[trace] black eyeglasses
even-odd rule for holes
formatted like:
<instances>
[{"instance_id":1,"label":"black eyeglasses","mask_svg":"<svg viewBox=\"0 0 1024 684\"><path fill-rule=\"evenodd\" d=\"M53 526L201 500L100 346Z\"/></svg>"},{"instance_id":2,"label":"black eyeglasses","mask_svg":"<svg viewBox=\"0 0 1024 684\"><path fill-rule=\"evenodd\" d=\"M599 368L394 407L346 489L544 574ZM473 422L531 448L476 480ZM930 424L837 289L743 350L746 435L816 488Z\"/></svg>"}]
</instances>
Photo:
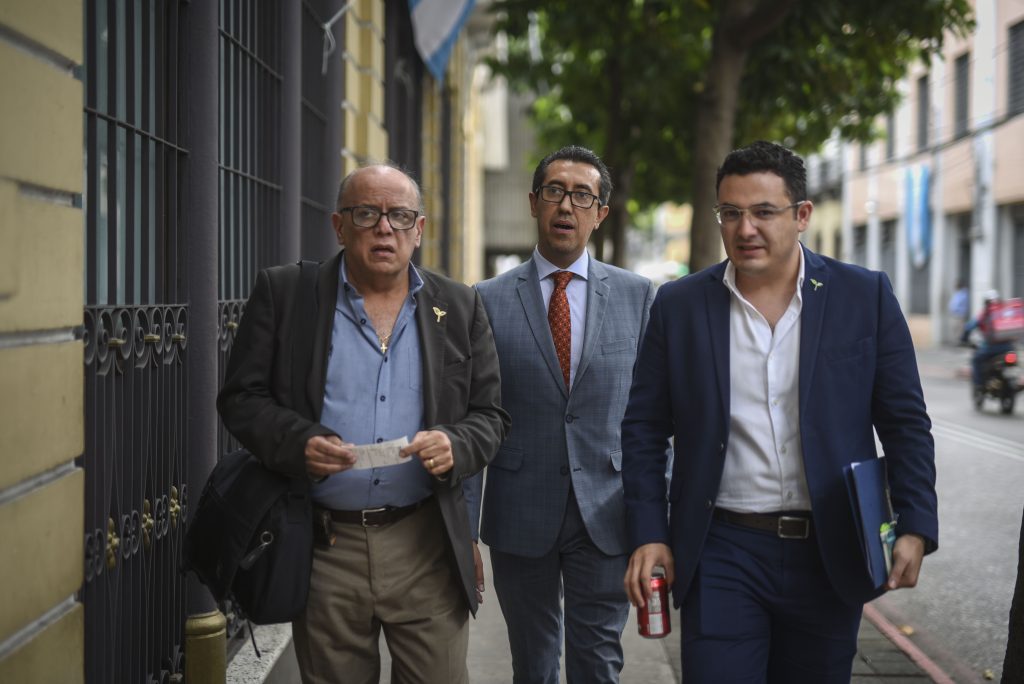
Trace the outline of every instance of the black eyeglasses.
<instances>
[{"instance_id":1,"label":"black eyeglasses","mask_svg":"<svg viewBox=\"0 0 1024 684\"><path fill-rule=\"evenodd\" d=\"M576 190L570 192L560 186L542 185L535 191L544 201L557 204L562 202L563 198L568 194L572 205L578 208L588 209L592 207L595 201L600 202L600 198L588 192Z\"/></svg>"},{"instance_id":2,"label":"black eyeglasses","mask_svg":"<svg viewBox=\"0 0 1024 684\"><path fill-rule=\"evenodd\" d=\"M392 209L386 213L374 207L364 206L342 207L338 213L350 212L354 224L358 227L367 229L376 227L382 215L387 216L390 225L393 230L400 231L413 229L420 212L409 209Z\"/></svg>"},{"instance_id":3,"label":"black eyeglasses","mask_svg":"<svg viewBox=\"0 0 1024 684\"><path fill-rule=\"evenodd\" d=\"M782 213L790 209L801 206L807 201L800 201L784 207L775 207L771 205L760 205L743 209L728 204L715 206L714 210L716 219L720 225L729 225L739 222L744 214L748 214L752 224L763 225L771 223Z\"/></svg>"}]
</instances>

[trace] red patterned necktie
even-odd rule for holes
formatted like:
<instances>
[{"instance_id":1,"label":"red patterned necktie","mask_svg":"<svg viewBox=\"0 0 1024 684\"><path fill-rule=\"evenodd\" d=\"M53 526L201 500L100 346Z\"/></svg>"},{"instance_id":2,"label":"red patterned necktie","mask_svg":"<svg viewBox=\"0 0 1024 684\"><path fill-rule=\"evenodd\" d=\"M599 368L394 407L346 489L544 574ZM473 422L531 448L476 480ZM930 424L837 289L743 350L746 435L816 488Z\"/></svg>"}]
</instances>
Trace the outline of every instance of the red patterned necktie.
<instances>
[{"instance_id":1,"label":"red patterned necktie","mask_svg":"<svg viewBox=\"0 0 1024 684\"><path fill-rule=\"evenodd\" d=\"M548 319L557 355L567 390L570 386L571 340L571 325L570 312L566 288L573 275L570 271L559 271L554 274L555 287L549 302Z\"/></svg>"}]
</instances>

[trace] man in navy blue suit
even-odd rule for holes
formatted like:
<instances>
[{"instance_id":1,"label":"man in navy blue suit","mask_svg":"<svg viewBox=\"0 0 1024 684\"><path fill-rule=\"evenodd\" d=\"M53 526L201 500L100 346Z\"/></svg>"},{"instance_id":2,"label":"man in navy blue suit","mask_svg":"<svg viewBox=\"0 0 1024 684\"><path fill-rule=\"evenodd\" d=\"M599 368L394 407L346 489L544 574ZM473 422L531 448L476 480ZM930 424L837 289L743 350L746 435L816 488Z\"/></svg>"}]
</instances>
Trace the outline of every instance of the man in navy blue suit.
<instances>
[{"instance_id":1,"label":"man in navy blue suit","mask_svg":"<svg viewBox=\"0 0 1024 684\"><path fill-rule=\"evenodd\" d=\"M716 212L728 260L660 289L653 304L622 428L623 481L632 554L624 582L631 601L640 606L648 595L652 568L663 566L681 613L683 680L689 684L712 682L847 683L850 679L863 603L887 590L915 586L924 555L936 549L938 532L933 443L910 333L887 276L820 256L803 247L797 238L807 227L813 208L806 196L804 163L800 157L780 145L761 141L729 154L718 172ZM884 451L898 525L890 575L881 587L870 580L844 481L844 466L876 457L875 431ZM674 437L674 462L669 486L664 475L668 438Z\"/></svg>"}]
</instances>

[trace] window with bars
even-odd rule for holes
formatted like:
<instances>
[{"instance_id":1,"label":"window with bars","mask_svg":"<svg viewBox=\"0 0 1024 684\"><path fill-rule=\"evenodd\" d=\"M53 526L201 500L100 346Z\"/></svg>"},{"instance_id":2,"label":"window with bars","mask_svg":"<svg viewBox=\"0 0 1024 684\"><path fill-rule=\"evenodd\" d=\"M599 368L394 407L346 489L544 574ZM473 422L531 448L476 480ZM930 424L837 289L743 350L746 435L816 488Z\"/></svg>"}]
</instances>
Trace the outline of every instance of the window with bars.
<instances>
[{"instance_id":1,"label":"window with bars","mask_svg":"<svg viewBox=\"0 0 1024 684\"><path fill-rule=\"evenodd\" d=\"M138 3L96 1L87 3L84 124L86 145L86 190L83 201L86 229L87 274L85 292L87 305L137 305L180 300L179 252L183 243L179 228L180 178L187 153L180 145L178 87L179 59L177 34L160 20L167 14L177 15L177 2Z\"/></svg>"},{"instance_id":2,"label":"window with bars","mask_svg":"<svg viewBox=\"0 0 1024 684\"><path fill-rule=\"evenodd\" d=\"M968 132L969 126L969 82L970 56L968 52L956 58L954 65L954 138L964 137Z\"/></svg>"},{"instance_id":3,"label":"window with bars","mask_svg":"<svg viewBox=\"0 0 1024 684\"><path fill-rule=\"evenodd\" d=\"M1008 38L1009 49L1008 62L1008 116L1014 116L1024 112L1024 20L1010 27Z\"/></svg>"},{"instance_id":4,"label":"window with bars","mask_svg":"<svg viewBox=\"0 0 1024 684\"><path fill-rule=\"evenodd\" d=\"M917 83L917 147L919 151L925 150L929 144L930 102L930 89L929 76L926 74L918 78Z\"/></svg>"},{"instance_id":5,"label":"window with bars","mask_svg":"<svg viewBox=\"0 0 1024 684\"><path fill-rule=\"evenodd\" d=\"M85 681L95 684L118 681L165 681L183 675L183 627L185 619L185 580L179 569L187 491L187 379L185 359L188 313L184 276L188 203L183 196L188 158L184 133L185 90L179 80L183 67L186 2L167 0L137 3L126 0L86 0L84 7L84 126L85 190L82 203L85 226L84 393L84 579L80 595L84 605Z\"/></svg>"},{"instance_id":6,"label":"window with bars","mask_svg":"<svg viewBox=\"0 0 1024 684\"><path fill-rule=\"evenodd\" d=\"M247 297L259 269L278 263L280 251L281 184L279 174L281 163L278 142L282 105L282 63L281 4L279 0L262 0L258 3L245 0L222 0L219 9L220 54L219 153L220 257L219 296L221 300L242 300Z\"/></svg>"}]
</instances>

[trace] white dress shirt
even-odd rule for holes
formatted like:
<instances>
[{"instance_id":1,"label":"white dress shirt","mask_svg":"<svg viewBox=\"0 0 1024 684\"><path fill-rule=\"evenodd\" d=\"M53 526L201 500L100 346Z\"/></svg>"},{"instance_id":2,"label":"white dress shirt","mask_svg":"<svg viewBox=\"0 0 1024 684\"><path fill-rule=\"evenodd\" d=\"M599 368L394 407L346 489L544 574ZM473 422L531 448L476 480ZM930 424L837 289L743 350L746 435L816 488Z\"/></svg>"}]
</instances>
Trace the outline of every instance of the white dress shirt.
<instances>
[{"instance_id":1,"label":"white dress shirt","mask_svg":"<svg viewBox=\"0 0 1024 684\"><path fill-rule=\"evenodd\" d=\"M573 272L573 278L569 281L566 290L570 311L571 333L570 373L569 388L573 385L577 368L581 357L585 330L587 299L587 278L589 263L589 254L585 249L580 257L567 268L560 268L544 258L535 247L534 256L539 278L542 297L547 311L555 285L553 275L561 270Z\"/></svg>"},{"instance_id":2,"label":"white dress shirt","mask_svg":"<svg viewBox=\"0 0 1024 684\"><path fill-rule=\"evenodd\" d=\"M803 461L799 421L799 372L802 299L801 290L804 277L804 257L801 249L796 292L773 330L761 313L736 288L734 266L730 262L725 269L724 283L731 293L730 318L730 433L721 483L716 505L733 511L756 513L783 511L811 510L811 503Z\"/></svg>"}]
</instances>

